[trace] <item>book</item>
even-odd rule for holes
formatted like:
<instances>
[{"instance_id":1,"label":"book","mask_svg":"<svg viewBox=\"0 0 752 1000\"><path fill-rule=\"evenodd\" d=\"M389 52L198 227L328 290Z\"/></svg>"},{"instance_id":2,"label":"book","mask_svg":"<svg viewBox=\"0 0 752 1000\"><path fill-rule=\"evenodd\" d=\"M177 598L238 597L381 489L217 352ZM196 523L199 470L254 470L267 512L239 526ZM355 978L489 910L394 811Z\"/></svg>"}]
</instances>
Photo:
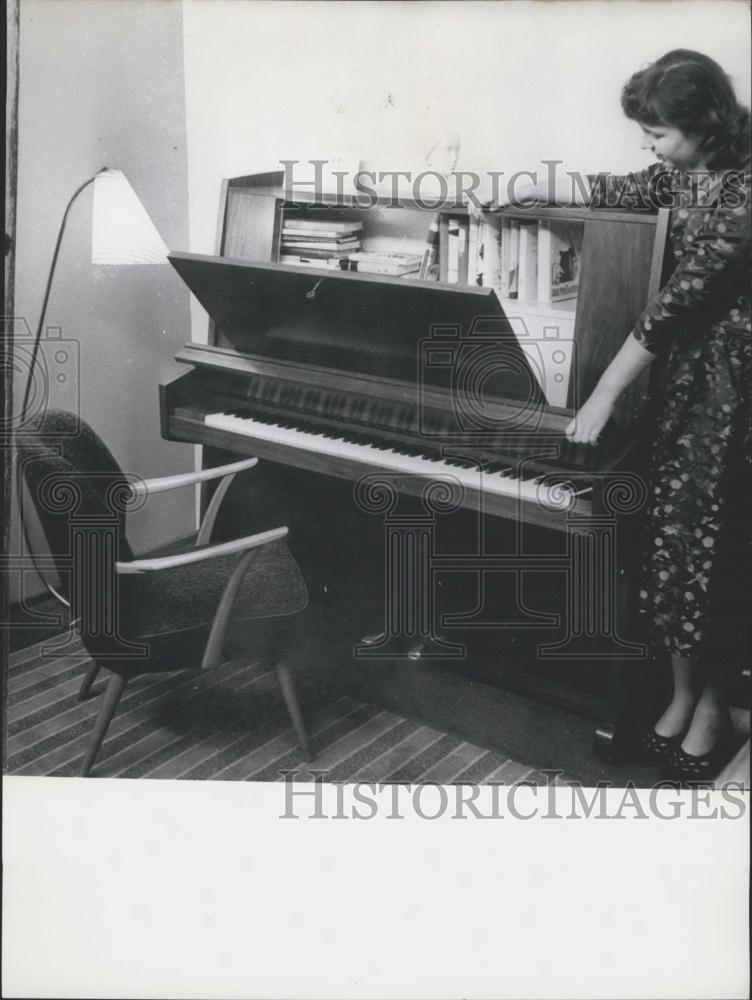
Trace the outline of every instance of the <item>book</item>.
<instances>
[{"instance_id":1,"label":"book","mask_svg":"<svg viewBox=\"0 0 752 1000\"><path fill-rule=\"evenodd\" d=\"M503 297L518 298L519 249L520 231L520 222L515 219L504 219L504 227L501 231L501 250L500 259L501 280L500 284Z\"/></svg>"},{"instance_id":2,"label":"book","mask_svg":"<svg viewBox=\"0 0 752 1000\"><path fill-rule=\"evenodd\" d=\"M352 262L349 262L349 269L354 270L360 273L365 273L398 276L410 273L419 273L420 269L420 262L414 265L398 265L385 262L375 261L368 261Z\"/></svg>"},{"instance_id":3,"label":"book","mask_svg":"<svg viewBox=\"0 0 752 1000\"><path fill-rule=\"evenodd\" d=\"M373 273L398 275L421 270L424 255L398 252L378 252L360 251L349 255L350 269L365 273Z\"/></svg>"},{"instance_id":4,"label":"book","mask_svg":"<svg viewBox=\"0 0 752 1000\"><path fill-rule=\"evenodd\" d=\"M283 224L283 233L289 230L294 231L316 232L322 235L335 235L363 230L363 223L359 221L344 221L318 220L307 218L294 219L285 218Z\"/></svg>"},{"instance_id":5,"label":"book","mask_svg":"<svg viewBox=\"0 0 752 1000\"><path fill-rule=\"evenodd\" d=\"M481 236L481 221L472 215L469 220L468 261L468 284L472 286L483 285L483 270Z\"/></svg>"},{"instance_id":6,"label":"book","mask_svg":"<svg viewBox=\"0 0 752 1000\"><path fill-rule=\"evenodd\" d=\"M359 238L360 234L358 230L350 233L339 233L319 231L295 230L289 230L285 228L281 231L283 240L314 240L324 242L333 242Z\"/></svg>"},{"instance_id":7,"label":"book","mask_svg":"<svg viewBox=\"0 0 752 1000\"><path fill-rule=\"evenodd\" d=\"M356 250L360 248L360 240L355 239L330 241L318 240L291 240L283 239L281 244L282 248L312 250L322 250L334 253L345 251Z\"/></svg>"},{"instance_id":8,"label":"book","mask_svg":"<svg viewBox=\"0 0 752 1000\"><path fill-rule=\"evenodd\" d=\"M348 261L348 257L331 257L327 258L309 257L302 255L282 254L279 259L279 263L296 266L305 266L336 270L343 270L347 265Z\"/></svg>"},{"instance_id":9,"label":"book","mask_svg":"<svg viewBox=\"0 0 752 1000\"><path fill-rule=\"evenodd\" d=\"M332 236L325 236L321 233L306 233L301 228L289 231L285 230L282 231L282 238L285 243L299 243L303 241L319 243L349 243L355 240L360 240L360 233L336 233Z\"/></svg>"},{"instance_id":10,"label":"book","mask_svg":"<svg viewBox=\"0 0 752 1000\"><path fill-rule=\"evenodd\" d=\"M280 250L281 254L285 254L295 256L304 256L308 258L328 259L335 258L340 258L345 259L349 254L349 250L334 250L330 248L314 248L302 249L298 247L291 247L283 244Z\"/></svg>"},{"instance_id":11,"label":"book","mask_svg":"<svg viewBox=\"0 0 752 1000\"><path fill-rule=\"evenodd\" d=\"M457 271L457 284L468 284L468 243L469 231L468 220L458 220L458 248Z\"/></svg>"},{"instance_id":12,"label":"book","mask_svg":"<svg viewBox=\"0 0 752 1000\"><path fill-rule=\"evenodd\" d=\"M537 296L538 270L538 222L531 223L523 222L519 224L518 294L518 299L523 300L535 300Z\"/></svg>"},{"instance_id":13,"label":"book","mask_svg":"<svg viewBox=\"0 0 752 1000\"><path fill-rule=\"evenodd\" d=\"M551 219L544 237L545 250L550 273L543 279L544 291L547 291L550 284L550 298L543 300L554 302L575 298L579 290L579 270L582 245L582 227Z\"/></svg>"},{"instance_id":14,"label":"book","mask_svg":"<svg viewBox=\"0 0 752 1000\"><path fill-rule=\"evenodd\" d=\"M447 244L447 268L446 281L450 284L457 284L458 280L459 252L459 224L457 219L448 219Z\"/></svg>"},{"instance_id":15,"label":"book","mask_svg":"<svg viewBox=\"0 0 752 1000\"><path fill-rule=\"evenodd\" d=\"M540 220L538 226L538 265L537 288L537 298L539 302L548 303L552 302L552 236L549 222L545 220Z\"/></svg>"},{"instance_id":16,"label":"book","mask_svg":"<svg viewBox=\"0 0 752 1000\"><path fill-rule=\"evenodd\" d=\"M424 280L430 276L437 277L437 273L432 275L432 270L436 271L436 264L439 255L440 235L439 221L440 217L436 214L430 224L426 238L426 242L420 270L420 278Z\"/></svg>"},{"instance_id":17,"label":"book","mask_svg":"<svg viewBox=\"0 0 752 1000\"><path fill-rule=\"evenodd\" d=\"M294 230L283 228L282 233L282 239L294 241L307 240L313 240L323 242L340 242L346 240L359 239L361 234L359 230L349 232L337 233L333 231L305 230Z\"/></svg>"},{"instance_id":18,"label":"book","mask_svg":"<svg viewBox=\"0 0 752 1000\"><path fill-rule=\"evenodd\" d=\"M376 251L360 250L349 255L351 260L358 261L381 261L401 264L408 263L412 264L417 262L419 266L422 260L422 254L397 251Z\"/></svg>"},{"instance_id":19,"label":"book","mask_svg":"<svg viewBox=\"0 0 752 1000\"><path fill-rule=\"evenodd\" d=\"M502 225L504 221L498 216L490 216L483 220L482 244L483 268L482 285L493 288L499 295L502 287L501 255L502 251Z\"/></svg>"},{"instance_id":20,"label":"book","mask_svg":"<svg viewBox=\"0 0 752 1000\"><path fill-rule=\"evenodd\" d=\"M561 282L552 288L552 301L561 301L576 298L579 292L579 282Z\"/></svg>"}]
</instances>

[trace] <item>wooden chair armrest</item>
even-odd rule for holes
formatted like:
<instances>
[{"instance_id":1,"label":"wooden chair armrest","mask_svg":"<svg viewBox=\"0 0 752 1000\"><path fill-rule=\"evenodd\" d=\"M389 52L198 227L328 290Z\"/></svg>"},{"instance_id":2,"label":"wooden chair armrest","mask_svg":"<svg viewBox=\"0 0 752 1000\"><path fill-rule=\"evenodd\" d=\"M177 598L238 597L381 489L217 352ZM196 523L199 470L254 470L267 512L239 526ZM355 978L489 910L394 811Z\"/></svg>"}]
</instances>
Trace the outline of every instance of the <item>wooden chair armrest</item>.
<instances>
[{"instance_id":1,"label":"wooden chair armrest","mask_svg":"<svg viewBox=\"0 0 752 1000\"><path fill-rule=\"evenodd\" d=\"M161 492L172 489L207 481L223 476L233 476L237 473L253 467L258 463L256 456L222 466L193 472L145 480L140 480L131 484L133 491L136 496Z\"/></svg>"},{"instance_id":2,"label":"wooden chair armrest","mask_svg":"<svg viewBox=\"0 0 752 1000\"><path fill-rule=\"evenodd\" d=\"M280 539L288 535L288 528L284 526L209 547L168 556L135 560L130 562L116 562L116 572L120 575L133 575L164 570L200 562L219 557L243 552Z\"/></svg>"}]
</instances>

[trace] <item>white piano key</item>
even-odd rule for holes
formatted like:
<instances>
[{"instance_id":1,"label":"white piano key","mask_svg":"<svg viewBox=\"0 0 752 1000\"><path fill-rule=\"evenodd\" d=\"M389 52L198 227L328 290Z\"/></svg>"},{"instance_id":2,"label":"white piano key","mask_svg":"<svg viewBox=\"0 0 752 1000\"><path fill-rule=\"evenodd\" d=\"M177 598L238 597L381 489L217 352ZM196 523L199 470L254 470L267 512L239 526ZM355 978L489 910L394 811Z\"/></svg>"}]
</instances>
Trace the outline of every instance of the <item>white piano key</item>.
<instances>
[{"instance_id":1,"label":"white piano key","mask_svg":"<svg viewBox=\"0 0 752 1000\"><path fill-rule=\"evenodd\" d=\"M450 476L467 488L486 493L507 496L544 505L552 509L565 510L572 506L577 496L588 490L573 491L569 486L545 485L540 478L525 480L499 472L485 473L476 468L467 468L451 464L447 461L428 459L413 455L400 454L392 448L353 442L344 437L333 437L226 413L207 414L204 421L208 426L278 444L328 455L337 458L371 464L380 470L427 476Z\"/></svg>"}]
</instances>

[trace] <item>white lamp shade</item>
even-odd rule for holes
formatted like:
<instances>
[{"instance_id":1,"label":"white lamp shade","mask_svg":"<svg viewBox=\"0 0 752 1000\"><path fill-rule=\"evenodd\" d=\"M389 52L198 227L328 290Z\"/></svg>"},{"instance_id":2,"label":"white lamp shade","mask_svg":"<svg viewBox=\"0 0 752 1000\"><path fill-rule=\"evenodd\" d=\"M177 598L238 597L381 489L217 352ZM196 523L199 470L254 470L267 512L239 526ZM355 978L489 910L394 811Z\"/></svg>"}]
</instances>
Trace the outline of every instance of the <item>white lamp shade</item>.
<instances>
[{"instance_id":1,"label":"white lamp shade","mask_svg":"<svg viewBox=\"0 0 752 1000\"><path fill-rule=\"evenodd\" d=\"M96 176L94 183L92 218L92 248L91 259L93 264L104 265L165 264L168 249L140 200L121 170L107 169Z\"/></svg>"}]
</instances>

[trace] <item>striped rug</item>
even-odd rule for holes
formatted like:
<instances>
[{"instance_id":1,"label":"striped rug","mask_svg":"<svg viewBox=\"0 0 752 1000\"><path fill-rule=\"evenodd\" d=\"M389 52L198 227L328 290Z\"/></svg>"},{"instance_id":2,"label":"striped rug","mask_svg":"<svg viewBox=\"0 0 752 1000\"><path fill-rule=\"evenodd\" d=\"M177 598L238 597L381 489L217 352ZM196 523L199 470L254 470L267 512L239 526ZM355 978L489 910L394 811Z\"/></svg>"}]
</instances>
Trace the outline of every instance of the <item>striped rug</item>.
<instances>
[{"instance_id":1,"label":"striped rug","mask_svg":"<svg viewBox=\"0 0 752 1000\"><path fill-rule=\"evenodd\" d=\"M300 693L315 761L305 764L282 699L272 667L238 658L209 673L178 672L144 675L129 682L90 776L103 777L272 781L281 779L281 772L294 770L298 781L314 781L315 772L325 772L324 780L336 781L517 783L542 779L535 769L440 731L345 696L328 695L303 686ZM34 776L76 776L107 677L103 670L86 702L77 702L76 695L88 658L80 644L66 647L66 656L49 652L40 644L13 654L9 666L7 719L6 774Z\"/></svg>"}]
</instances>

